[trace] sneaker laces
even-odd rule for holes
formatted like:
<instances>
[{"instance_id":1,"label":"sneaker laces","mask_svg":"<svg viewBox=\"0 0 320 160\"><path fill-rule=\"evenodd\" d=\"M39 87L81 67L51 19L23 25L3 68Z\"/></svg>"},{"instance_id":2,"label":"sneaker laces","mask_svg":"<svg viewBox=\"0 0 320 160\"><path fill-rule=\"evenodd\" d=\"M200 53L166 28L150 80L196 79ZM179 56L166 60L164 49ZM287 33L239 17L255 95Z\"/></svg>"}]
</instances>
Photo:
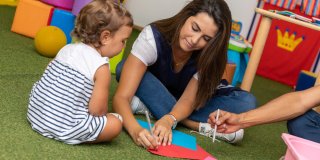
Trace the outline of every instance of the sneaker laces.
<instances>
[{"instance_id":1,"label":"sneaker laces","mask_svg":"<svg viewBox=\"0 0 320 160\"><path fill-rule=\"evenodd\" d=\"M213 131L211 130L205 133L206 134L202 133L192 130L191 132L190 130L190 133L194 133L205 136L211 138L213 137ZM216 141L221 142L220 140L216 139Z\"/></svg>"},{"instance_id":2,"label":"sneaker laces","mask_svg":"<svg viewBox=\"0 0 320 160\"><path fill-rule=\"evenodd\" d=\"M235 143L241 141L243 137L244 132L243 129L241 129L233 133L228 134L220 133L216 132L216 138L220 139L221 140L225 141L229 143ZM201 123L200 121L199 126L199 132L195 131L191 131L191 133L197 133L204 136L211 138L213 137L214 131L214 130L209 123Z\"/></svg>"}]
</instances>

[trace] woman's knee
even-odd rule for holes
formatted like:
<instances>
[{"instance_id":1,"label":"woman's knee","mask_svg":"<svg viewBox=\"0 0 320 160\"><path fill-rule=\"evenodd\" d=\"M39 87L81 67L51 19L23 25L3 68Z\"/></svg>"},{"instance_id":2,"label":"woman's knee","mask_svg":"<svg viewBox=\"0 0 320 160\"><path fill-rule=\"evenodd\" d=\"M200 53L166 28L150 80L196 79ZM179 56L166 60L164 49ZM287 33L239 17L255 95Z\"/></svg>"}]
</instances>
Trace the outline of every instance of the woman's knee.
<instances>
[{"instance_id":1,"label":"woman's knee","mask_svg":"<svg viewBox=\"0 0 320 160\"><path fill-rule=\"evenodd\" d=\"M234 95L230 97L233 97L235 100L235 102L234 102L240 110L239 109L239 113L248 111L256 108L257 104L257 101L254 95L249 92L243 91L234 91L233 94Z\"/></svg>"},{"instance_id":2,"label":"woman's knee","mask_svg":"<svg viewBox=\"0 0 320 160\"><path fill-rule=\"evenodd\" d=\"M247 104L246 109L249 110L255 109L257 106L257 102L256 97L252 94L248 92L243 92L245 93L245 97L244 95L243 99Z\"/></svg>"},{"instance_id":3,"label":"woman's knee","mask_svg":"<svg viewBox=\"0 0 320 160\"><path fill-rule=\"evenodd\" d=\"M256 99L254 95L248 92L244 91L234 91L232 95L227 96L229 100L229 102L226 102L228 106L234 106L233 109L234 110L230 110L231 112L236 113L240 113L248 111L256 108L257 104L257 103ZM231 103L233 104L230 104Z\"/></svg>"}]
</instances>

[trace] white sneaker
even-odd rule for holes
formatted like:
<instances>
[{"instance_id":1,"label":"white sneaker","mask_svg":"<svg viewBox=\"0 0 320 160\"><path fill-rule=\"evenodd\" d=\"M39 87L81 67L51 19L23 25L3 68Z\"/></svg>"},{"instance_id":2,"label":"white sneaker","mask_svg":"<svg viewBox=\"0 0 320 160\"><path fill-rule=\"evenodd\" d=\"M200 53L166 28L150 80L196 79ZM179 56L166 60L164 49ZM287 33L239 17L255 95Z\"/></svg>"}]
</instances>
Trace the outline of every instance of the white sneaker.
<instances>
[{"instance_id":1,"label":"white sneaker","mask_svg":"<svg viewBox=\"0 0 320 160\"><path fill-rule=\"evenodd\" d=\"M154 118L153 117L148 109L143 103L137 96L133 96L132 100L131 101L131 107L132 113L137 114L143 114L144 116L146 110L147 111L148 111L150 118Z\"/></svg>"},{"instance_id":2,"label":"white sneaker","mask_svg":"<svg viewBox=\"0 0 320 160\"><path fill-rule=\"evenodd\" d=\"M245 130L241 129L233 133L227 134L220 133L216 132L216 138L227 142L230 143L236 143L242 140L243 139L244 131ZM199 128L199 133L202 135L212 138L214 130L209 123L201 123L200 121Z\"/></svg>"}]
</instances>

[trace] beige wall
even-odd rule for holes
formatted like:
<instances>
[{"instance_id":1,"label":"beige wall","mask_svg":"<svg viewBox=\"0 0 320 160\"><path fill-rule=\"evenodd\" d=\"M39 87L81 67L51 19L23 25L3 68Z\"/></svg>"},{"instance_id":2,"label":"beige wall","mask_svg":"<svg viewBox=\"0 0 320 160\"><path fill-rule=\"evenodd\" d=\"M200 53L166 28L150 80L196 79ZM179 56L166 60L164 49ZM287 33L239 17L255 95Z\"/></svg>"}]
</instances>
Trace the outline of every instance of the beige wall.
<instances>
[{"instance_id":1,"label":"beige wall","mask_svg":"<svg viewBox=\"0 0 320 160\"><path fill-rule=\"evenodd\" d=\"M156 20L170 17L175 14L183 8L190 0L126 0L125 6L132 14L136 25L142 27ZM233 19L242 21L243 27L241 34L246 37L254 14L254 9L257 4L257 0L226 0L231 10L233 17Z\"/></svg>"}]
</instances>

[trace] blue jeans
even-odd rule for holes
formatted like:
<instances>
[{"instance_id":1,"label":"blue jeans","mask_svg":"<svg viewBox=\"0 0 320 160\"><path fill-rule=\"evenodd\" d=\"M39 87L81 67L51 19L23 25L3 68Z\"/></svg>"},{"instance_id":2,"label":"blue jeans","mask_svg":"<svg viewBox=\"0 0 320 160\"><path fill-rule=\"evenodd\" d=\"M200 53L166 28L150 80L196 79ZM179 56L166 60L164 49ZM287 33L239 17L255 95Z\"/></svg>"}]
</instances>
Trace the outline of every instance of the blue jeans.
<instances>
[{"instance_id":1,"label":"blue jeans","mask_svg":"<svg viewBox=\"0 0 320 160\"><path fill-rule=\"evenodd\" d=\"M152 114L155 118L159 119L166 114L170 112L177 101L175 98L159 80L151 73L147 71L144 75L137 90L135 94L148 108ZM188 119L199 122L207 122L208 117L210 113L218 109L220 109L234 113L240 113L256 108L256 101L255 97L251 94L245 91L234 91L229 94L221 96L215 96L208 101L203 107L198 110L195 110L188 118ZM116 72L116 77L118 81L120 77L123 64L125 60L123 60L117 65Z\"/></svg>"},{"instance_id":2,"label":"blue jeans","mask_svg":"<svg viewBox=\"0 0 320 160\"><path fill-rule=\"evenodd\" d=\"M306 139L319 143L320 143L320 114L311 109L304 114L291 120L290 120L287 122L288 132L293 135Z\"/></svg>"}]
</instances>

